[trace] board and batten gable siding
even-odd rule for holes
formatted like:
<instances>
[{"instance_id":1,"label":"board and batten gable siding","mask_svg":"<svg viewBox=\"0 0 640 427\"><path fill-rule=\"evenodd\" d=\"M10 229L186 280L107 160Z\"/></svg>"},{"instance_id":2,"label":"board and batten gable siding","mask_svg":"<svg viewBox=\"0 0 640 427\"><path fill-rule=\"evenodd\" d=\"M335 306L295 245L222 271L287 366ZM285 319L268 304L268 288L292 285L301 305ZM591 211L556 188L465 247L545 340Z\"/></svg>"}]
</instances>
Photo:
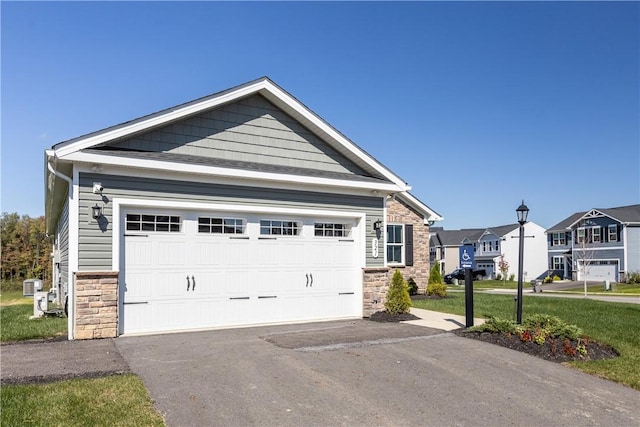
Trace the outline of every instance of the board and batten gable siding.
<instances>
[{"instance_id":1,"label":"board and batten gable siding","mask_svg":"<svg viewBox=\"0 0 640 427\"><path fill-rule=\"evenodd\" d=\"M56 230L56 253L54 259L58 264L59 284L63 295L68 291L69 275L69 201L68 198L64 205Z\"/></svg>"},{"instance_id":2,"label":"board and batten gable siding","mask_svg":"<svg viewBox=\"0 0 640 427\"><path fill-rule=\"evenodd\" d=\"M640 273L640 227L632 227L626 226L626 233L627 241L626 245L627 255L627 261L628 265L625 271L628 273Z\"/></svg>"},{"instance_id":3,"label":"board and batten gable siding","mask_svg":"<svg viewBox=\"0 0 640 427\"><path fill-rule=\"evenodd\" d=\"M383 267L385 257L372 258L371 241L374 236L373 221L383 217L384 207L384 198L263 188L145 178L88 173L79 173L79 271L108 271L112 269L112 237L113 221L118 221L113 217L112 202L104 203L103 214L108 222L103 232L97 222L91 218L91 207L98 203L103 204L101 196L92 192L93 182L101 182L104 188L103 197L107 200L118 198L205 203L218 203L259 206L267 206L344 211L352 211L356 214L362 213L366 215L365 233L366 237L366 267Z\"/></svg>"},{"instance_id":4,"label":"board and batten gable siding","mask_svg":"<svg viewBox=\"0 0 640 427\"><path fill-rule=\"evenodd\" d=\"M303 126L260 95L254 95L235 102L184 120L126 140L106 144L104 146L145 151L162 152L253 163L305 168L307 169L366 175L363 170L345 158L328 144L320 139Z\"/></svg>"}]
</instances>

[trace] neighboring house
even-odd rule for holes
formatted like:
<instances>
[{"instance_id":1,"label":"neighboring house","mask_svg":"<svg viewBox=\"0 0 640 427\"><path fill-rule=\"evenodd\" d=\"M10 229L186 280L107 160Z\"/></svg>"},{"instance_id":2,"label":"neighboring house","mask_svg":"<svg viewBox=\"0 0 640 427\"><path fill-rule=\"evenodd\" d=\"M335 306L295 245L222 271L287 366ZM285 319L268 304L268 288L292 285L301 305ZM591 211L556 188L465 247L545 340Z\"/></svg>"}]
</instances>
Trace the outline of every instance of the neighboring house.
<instances>
[{"instance_id":1,"label":"neighboring house","mask_svg":"<svg viewBox=\"0 0 640 427\"><path fill-rule=\"evenodd\" d=\"M627 273L640 272L640 204L621 207L602 209L592 209L588 211L575 213L547 230L548 259L549 267L559 277L577 280L601 281L605 280L625 282Z\"/></svg>"},{"instance_id":2,"label":"neighboring house","mask_svg":"<svg viewBox=\"0 0 640 427\"><path fill-rule=\"evenodd\" d=\"M364 317L382 308L391 273L396 268L425 288L429 269L428 242L430 224L443 218L408 192L410 186L268 78L262 78L234 88L58 144L45 151L46 214L47 232L54 237L54 281L60 297L67 296L70 340L246 325Z\"/></svg>"},{"instance_id":3,"label":"neighboring house","mask_svg":"<svg viewBox=\"0 0 640 427\"><path fill-rule=\"evenodd\" d=\"M432 228L432 234L438 235L431 241L433 245L430 252L435 256L431 262L439 262L443 273L449 273L459 267L459 249L462 244L473 244L477 269L484 269L487 273L487 278L494 278L500 273L499 266L500 256L504 254L504 259L509 265L509 274L517 275L519 252L519 223L509 225L479 229L444 230L440 228ZM527 222L524 227L523 281L531 280L546 274L547 269L545 232L544 228L532 222Z\"/></svg>"}]
</instances>

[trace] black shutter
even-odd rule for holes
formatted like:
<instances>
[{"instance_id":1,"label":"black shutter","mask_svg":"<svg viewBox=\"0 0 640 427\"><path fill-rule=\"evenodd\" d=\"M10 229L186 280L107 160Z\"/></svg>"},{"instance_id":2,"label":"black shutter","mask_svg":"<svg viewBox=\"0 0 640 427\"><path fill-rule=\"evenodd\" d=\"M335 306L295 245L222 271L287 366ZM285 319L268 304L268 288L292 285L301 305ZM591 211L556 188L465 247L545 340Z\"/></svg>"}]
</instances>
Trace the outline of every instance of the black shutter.
<instances>
[{"instance_id":1,"label":"black shutter","mask_svg":"<svg viewBox=\"0 0 640 427\"><path fill-rule=\"evenodd\" d=\"M413 266L414 262L413 249L413 224L405 224L405 266Z\"/></svg>"}]
</instances>

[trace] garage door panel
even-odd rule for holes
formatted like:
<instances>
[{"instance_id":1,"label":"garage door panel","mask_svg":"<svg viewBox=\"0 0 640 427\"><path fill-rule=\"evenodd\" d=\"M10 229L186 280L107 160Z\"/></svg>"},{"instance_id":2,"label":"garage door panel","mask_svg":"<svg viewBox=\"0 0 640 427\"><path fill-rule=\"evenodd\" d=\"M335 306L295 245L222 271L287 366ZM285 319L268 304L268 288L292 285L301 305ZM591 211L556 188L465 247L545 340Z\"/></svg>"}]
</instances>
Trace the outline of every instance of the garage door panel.
<instances>
[{"instance_id":1,"label":"garage door panel","mask_svg":"<svg viewBox=\"0 0 640 427\"><path fill-rule=\"evenodd\" d=\"M202 297L221 296L224 290L222 286L223 282L221 272L217 271L204 270L194 273L192 281L192 290L197 297Z\"/></svg>"},{"instance_id":2,"label":"garage door panel","mask_svg":"<svg viewBox=\"0 0 640 427\"><path fill-rule=\"evenodd\" d=\"M196 266L201 267L201 266L208 267L219 265L223 263L222 254L223 249L221 241L197 241L195 244L194 262Z\"/></svg>"},{"instance_id":3,"label":"garage door panel","mask_svg":"<svg viewBox=\"0 0 640 427\"><path fill-rule=\"evenodd\" d=\"M221 325L222 316L221 316L224 309L224 301L217 299L198 298L188 306L189 308L186 313L186 324L193 328L205 327L217 325Z\"/></svg>"},{"instance_id":4,"label":"garage door panel","mask_svg":"<svg viewBox=\"0 0 640 427\"><path fill-rule=\"evenodd\" d=\"M245 267L251 264L253 259L251 246L249 240L233 240L231 239L224 242L224 248L222 258L225 265L228 266Z\"/></svg>"},{"instance_id":5,"label":"garage door panel","mask_svg":"<svg viewBox=\"0 0 640 427\"><path fill-rule=\"evenodd\" d=\"M148 267L152 265L153 259L153 253L152 242L148 240L133 240L135 237L127 237L125 252L131 257L127 264L129 268L142 267Z\"/></svg>"},{"instance_id":6,"label":"garage door panel","mask_svg":"<svg viewBox=\"0 0 640 427\"><path fill-rule=\"evenodd\" d=\"M168 271L156 274L156 278L152 286L158 289L153 293L159 298L175 298L186 297L187 290L187 286L191 287L192 278L182 271L177 272L175 271Z\"/></svg>"},{"instance_id":7,"label":"garage door panel","mask_svg":"<svg viewBox=\"0 0 640 427\"><path fill-rule=\"evenodd\" d=\"M185 262L185 256L186 244L185 242L167 241L161 241L157 243L157 251L158 267L163 268L169 268L177 266L184 266Z\"/></svg>"},{"instance_id":8,"label":"garage door panel","mask_svg":"<svg viewBox=\"0 0 640 427\"><path fill-rule=\"evenodd\" d=\"M152 294L152 286L155 281L154 276L145 271L137 272L127 271L125 282L125 302L136 300L147 300Z\"/></svg>"}]
</instances>

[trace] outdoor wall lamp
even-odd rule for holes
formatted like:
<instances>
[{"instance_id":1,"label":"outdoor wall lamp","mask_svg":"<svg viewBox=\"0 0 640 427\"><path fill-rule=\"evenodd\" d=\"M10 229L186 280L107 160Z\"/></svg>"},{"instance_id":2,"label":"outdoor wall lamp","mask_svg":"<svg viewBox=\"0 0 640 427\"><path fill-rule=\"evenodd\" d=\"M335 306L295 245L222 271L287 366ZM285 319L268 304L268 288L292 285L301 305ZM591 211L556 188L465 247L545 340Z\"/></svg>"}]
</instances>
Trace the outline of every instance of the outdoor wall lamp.
<instances>
[{"instance_id":1,"label":"outdoor wall lamp","mask_svg":"<svg viewBox=\"0 0 640 427\"><path fill-rule=\"evenodd\" d=\"M98 219L102 216L102 207L97 204L91 208L92 216L92 218L97 220Z\"/></svg>"},{"instance_id":2,"label":"outdoor wall lamp","mask_svg":"<svg viewBox=\"0 0 640 427\"><path fill-rule=\"evenodd\" d=\"M382 221L380 220L378 220L373 223L373 227L374 231L380 231L382 223Z\"/></svg>"}]
</instances>

